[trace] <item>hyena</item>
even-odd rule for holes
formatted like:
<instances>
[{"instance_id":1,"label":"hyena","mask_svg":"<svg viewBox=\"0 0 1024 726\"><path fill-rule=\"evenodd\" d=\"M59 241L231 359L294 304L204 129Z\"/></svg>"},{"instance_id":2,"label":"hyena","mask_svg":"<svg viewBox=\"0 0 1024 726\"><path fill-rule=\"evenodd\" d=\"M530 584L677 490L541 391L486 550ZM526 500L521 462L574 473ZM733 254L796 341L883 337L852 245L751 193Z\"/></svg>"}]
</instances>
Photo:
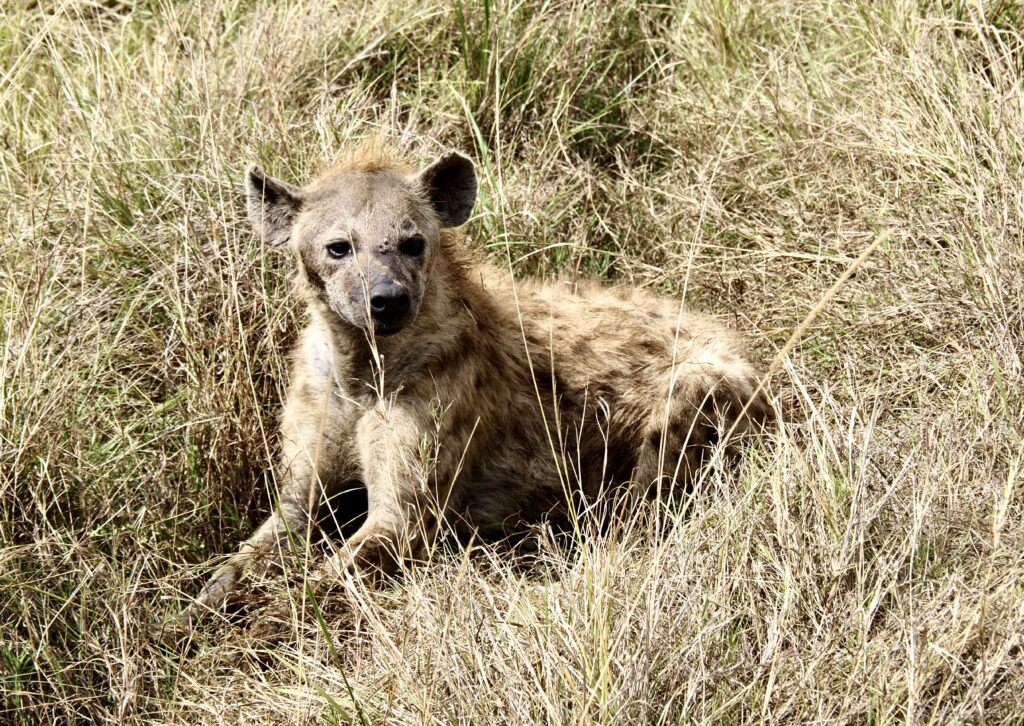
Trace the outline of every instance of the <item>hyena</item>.
<instances>
[{"instance_id":1,"label":"hyena","mask_svg":"<svg viewBox=\"0 0 1024 726\"><path fill-rule=\"evenodd\" d=\"M365 520L328 563L329 572L386 573L420 554L444 523L463 530L513 531L617 490L643 492L687 483L723 431L735 438L762 425L770 406L748 351L738 337L707 317L682 311L678 304L637 289L516 280L473 258L456 229L469 219L477 194L475 165L460 153L446 153L418 173L378 151L339 165L300 189L252 167L247 174L248 215L257 232L268 245L290 245L298 262L299 284L308 305L308 322L298 340L281 426L280 498L273 514L208 581L196 603L202 608L221 605L253 558L284 548L307 532L320 507L339 489L361 481L368 499Z\"/></svg>"}]
</instances>

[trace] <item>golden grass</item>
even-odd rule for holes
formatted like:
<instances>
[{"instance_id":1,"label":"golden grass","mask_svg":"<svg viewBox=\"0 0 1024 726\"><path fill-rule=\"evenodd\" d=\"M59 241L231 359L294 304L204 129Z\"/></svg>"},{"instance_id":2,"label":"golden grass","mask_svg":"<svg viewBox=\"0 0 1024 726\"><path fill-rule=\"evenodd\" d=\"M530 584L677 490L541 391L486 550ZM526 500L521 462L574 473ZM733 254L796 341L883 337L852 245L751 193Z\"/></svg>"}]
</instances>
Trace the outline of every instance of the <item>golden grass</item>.
<instances>
[{"instance_id":1,"label":"golden grass","mask_svg":"<svg viewBox=\"0 0 1024 726\"><path fill-rule=\"evenodd\" d=\"M1015 722L1024 711L1024 540L1020 478L1024 449L1024 226L1022 70L1024 11L1019 3L697 1L675 5L565 1L480 4L215 0L202 4L48 2L3 4L0 31L0 722L340 722L344 723ZM262 249L245 222L240 180L249 161L297 182L373 135L424 161L443 147L459 147L478 159L483 189L468 238L520 274L602 277L650 287L746 329L768 363L813 311L814 315L773 379L793 399L794 419L776 439L707 474L689 512L629 523L614 538L592 533L572 548L544 536L533 564L484 547L471 559L446 551L391 586L325 603L322 619L298 607L298 567L253 579L254 600L297 603L292 616L272 620L257 606L238 622L208 625L189 645L167 646L158 636L220 554L227 553L272 507L275 428L289 344L302 314L287 288L288 258ZM825 294L883 230L887 236L821 307Z\"/></svg>"}]
</instances>

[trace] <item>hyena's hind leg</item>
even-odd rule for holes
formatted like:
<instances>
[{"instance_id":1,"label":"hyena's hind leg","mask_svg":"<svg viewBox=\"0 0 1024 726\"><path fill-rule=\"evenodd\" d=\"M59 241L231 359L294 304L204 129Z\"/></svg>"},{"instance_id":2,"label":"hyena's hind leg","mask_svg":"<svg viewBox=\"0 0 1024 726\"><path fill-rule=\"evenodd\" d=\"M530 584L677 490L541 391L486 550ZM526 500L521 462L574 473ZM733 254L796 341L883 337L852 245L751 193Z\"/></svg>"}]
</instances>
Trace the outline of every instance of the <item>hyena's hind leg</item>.
<instances>
[{"instance_id":1,"label":"hyena's hind leg","mask_svg":"<svg viewBox=\"0 0 1024 726\"><path fill-rule=\"evenodd\" d=\"M731 450L744 438L763 432L773 413L770 397L756 370L743 359L732 358L723 363L710 357L704 360L680 365L677 369L671 394L665 404L656 408L644 432L633 479L635 487L647 493L666 494L676 486L688 490L716 447L721 443Z\"/></svg>"}]
</instances>

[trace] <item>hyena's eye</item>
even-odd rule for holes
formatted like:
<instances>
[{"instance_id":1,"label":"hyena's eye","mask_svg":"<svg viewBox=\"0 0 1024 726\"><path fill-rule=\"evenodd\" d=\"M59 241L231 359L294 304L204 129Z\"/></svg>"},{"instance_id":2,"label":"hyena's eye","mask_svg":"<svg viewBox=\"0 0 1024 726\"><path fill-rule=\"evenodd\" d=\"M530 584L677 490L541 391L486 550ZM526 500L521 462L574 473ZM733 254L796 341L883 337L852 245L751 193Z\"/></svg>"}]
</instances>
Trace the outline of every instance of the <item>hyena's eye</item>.
<instances>
[{"instance_id":1,"label":"hyena's eye","mask_svg":"<svg viewBox=\"0 0 1024 726\"><path fill-rule=\"evenodd\" d=\"M420 256L423 252L425 244L424 238L418 234L402 241L399 246L400 253L415 257Z\"/></svg>"},{"instance_id":2,"label":"hyena's eye","mask_svg":"<svg viewBox=\"0 0 1024 726\"><path fill-rule=\"evenodd\" d=\"M340 240L328 244L327 247L328 253L335 258L343 258L350 254L352 250L351 244L347 241Z\"/></svg>"}]
</instances>

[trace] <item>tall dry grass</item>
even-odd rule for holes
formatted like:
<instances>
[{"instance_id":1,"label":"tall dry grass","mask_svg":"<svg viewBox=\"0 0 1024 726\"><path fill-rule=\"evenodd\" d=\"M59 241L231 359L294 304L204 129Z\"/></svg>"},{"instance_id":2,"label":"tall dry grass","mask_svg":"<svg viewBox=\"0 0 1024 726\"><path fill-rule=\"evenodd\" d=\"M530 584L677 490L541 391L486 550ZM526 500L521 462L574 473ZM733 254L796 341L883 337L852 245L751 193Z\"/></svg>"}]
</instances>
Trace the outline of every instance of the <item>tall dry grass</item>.
<instances>
[{"instance_id":1,"label":"tall dry grass","mask_svg":"<svg viewBox=\"0 0 1024 726\"><path fill-rule=\"evenodd\" d=\"M770 2L706 0L675 4L553 2L259 3L248 0L100 2L6 2L0 10L0 554L0 722L333 722L338 723L1015 722L1024 711L1024 535L1022 531L1024 240L1022 64L1024 10L1018 2ZM858 255L883 231L889 236L821 311L775 377L794 400L794 420L773 440L749 450L739 463L709 470L688 513L663 513L654 527L635 522L613 537L593 533L569 548L548 537L529 566L487 547L470 560L450 551L380 591L357 591L317 616L297 610L269 629L259 614L201 629L190 645L168 646L158 637L217 556L230 550L272 506L275 415L286 376L285 355L302 313L287 290L288 258L264 251L245 224L238 181L249 160L298 181L359 138L381 132L419 160L454 145L478 158L484 188L468 239L520 274L600 277L655 289L744 328L768 362ZM268 604L297 603L293 567L252 583Z\"/></svg>"}]
</instances>

